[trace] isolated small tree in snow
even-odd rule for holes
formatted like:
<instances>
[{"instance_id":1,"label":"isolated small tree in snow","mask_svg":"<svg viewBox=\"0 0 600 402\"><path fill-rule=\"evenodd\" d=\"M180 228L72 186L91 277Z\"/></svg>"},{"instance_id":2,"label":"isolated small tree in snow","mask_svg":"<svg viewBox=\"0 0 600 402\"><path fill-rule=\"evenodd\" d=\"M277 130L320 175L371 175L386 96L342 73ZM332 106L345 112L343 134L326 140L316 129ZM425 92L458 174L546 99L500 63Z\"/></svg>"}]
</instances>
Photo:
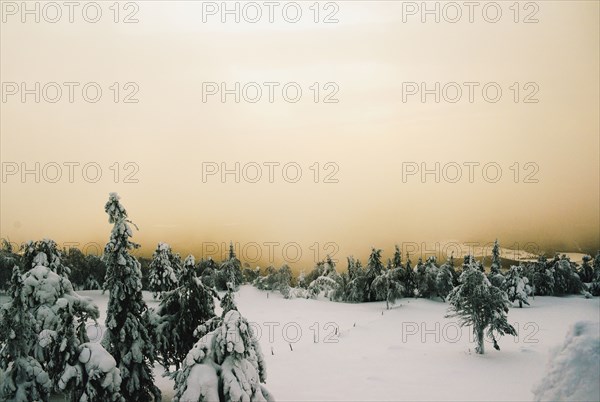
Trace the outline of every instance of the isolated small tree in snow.
<instances>
[{"instance_id":1,"label":"isolated small tree in snow","mask_svg":"<svg viewBox=\"0 0 600 402\"><path fill-rule=\"evenodd\" d=\"M235 402L273 401L273 398L264 385L266 378L266 368L263 357L258 341L255 337L247 320L246 321L237 310L231 309L221 318L215 318L199 327L198 332L200 339L189 352L185 359L182 370L178 371L175 377L175 392L174 402L230 401Z\"/></svg>"},{"instance_id":2,"label":"isolated small tree in snow","mask_svg":"<svg viewBox=\"0 0 600 402\"><path fill-rule=\"evenodd\" d=\"M522 276L522 267L512 266L511 267L506 276L503 289L507 292L507 296L511 303L518 301L520 309L524 304L529 305L528 296L531 295L531 288L527 277Z\"/></svg>"},{"instance_id":3,"label":"isolated small tree in snow","mask_svg":"<svg viewBox=\"0 0 600 402\"><path fill-rule=\"evenodd\" d=\"M486 334L494 343L494 347L499 350L496 337L506 334L517 336L516 330L507 322L507 315L510 303L506 294L503 290L491 285L484 273L479 270L473 259L470 259L471 264L464 270L459 279L459 285L450 293L448 300L450 304L448 317L458 317L460 326L472 326L477 344L476 351L479 355L484 353L484 338Z\"/></svg>"},{"instance_id":4,"label":"isolated small tree in snow","mask_svg":"<svg viewBox=\"0 0 600 402\"><path fill-rule=\"evenodd\" d=\"M115 193L111 193L105 209L113 226L110 239L104 250L104 259L107 267L106 288L110 290L106 321L106 331L101 345L114 357L122 378L121 394L129 402L146 402L152 400L160 400L160 390L154 385L152 371L155 358L155 353L148 330L149 322L147 315L147 304L143 301L140 264L129 251L140 246L130 240L132 233L126 211L119 201L119 196Z\"/></svg>"},{"instance_id":5,"label":"isolated small tree in snow","mask_svg":"<svg viewBox=\"0 0 600 402\"><path fill-rule=\"evenodd\" d=\"M26 305L23 295L24 283L19 269L16 265L13 270L9 292L12 301L0 307L0 368L1 372L0 377L4 379L0 386L0 400L21 402L34 401L47 401L52 385L48 375L38 361L30 356L34 344L36 340L35 321Z\"/></svg>"},{"instance_id":6,"label":"isolated small tree in snow","mask_svg":"<svg viewBox=\"0 0 600 402\"><path fill-rule=\"evenodd\" d=\"M189 255L185 260L180 278L179 286L175 289L164 294L157 311L157 325L156 329L157 347L162 365L168 370L169 366L174 365L179 369L181 362L197 340L194 336L194 330L200 325L215 316L214 309L214 299L217 295L213 288L206 287L195 273L195 261L193 256Z\"/></svg>"},{"instance_id":7,"label":"isolated small tree in snow","mask_svg":"<svg viewBox=\"0 0 600 402\"><path fill-rule=\"evenodd\" d=\"M158 245L152 257L152 260L150 264L149 283L149 289L152 291L155 298L161 293L172 290L177 287L177 278L175 269L172 265L173 258L174 258L169 245L161 242Z\"/></svg>"}]
</instances>

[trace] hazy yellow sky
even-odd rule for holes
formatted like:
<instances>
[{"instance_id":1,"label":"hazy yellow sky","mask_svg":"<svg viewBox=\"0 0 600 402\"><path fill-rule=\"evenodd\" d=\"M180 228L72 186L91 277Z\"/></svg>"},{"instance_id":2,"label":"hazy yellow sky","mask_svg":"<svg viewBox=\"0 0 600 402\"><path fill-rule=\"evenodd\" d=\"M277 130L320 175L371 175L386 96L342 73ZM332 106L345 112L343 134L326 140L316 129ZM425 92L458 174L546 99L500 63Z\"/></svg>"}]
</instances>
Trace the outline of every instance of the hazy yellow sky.
<instances>
[{"instance_id":1,"label":"hazy yellow sky","mask_svg":"<svg viewBox=\"0 0 600 402\"><path fill-rule=\"evenodd\" d=\"M395 242L500 241L504 244L535 242L543 247L562 246L574 251L599 247L599 132L599 3L595 1L538 1L539 10L519 5L519 24L509 2L499 2L503 15L498 23L486 22L479 7L469 24L466 7L459 22L421 20L421 14L409 15L406 1L339 1L333 6L320 3L320 20L333 11L339 23L314 23L311 2L298 2L303 12L300 23L287 23L276 10L274 23L220 22L220 15L207 15L203 24L203 2L142 1L121 10L116 24L110 2L100 2L103 16L98 23L87 23L78 8L70 24L65 13L59 22L25 20L3 1L0 46L2 91L0 156L2 161L0 236L17 243L49 236L59 243L107 242L110 228L103 207L109 192L116 191L139 229L133 238L142 244L141 254L149 255L160 240L170 243L179 253L200 255L215 242L259 243L264 263L271 247L276 265L293 257L282 258L283 245L297 243L303 251L300 262L310 265L318 248L320 257L335 250L337 259L352 254L363 257L372 244L390 252ZM224 104L216 94L203 103L203 86L207 82L225 83L278 82L274 102L269 102L265 91L260 101L235 103L231 95ZM413 95L403 102L403 82L428 83L479 83L472 104L465 90L457 104ZM261 164L264 176L258 183L234 182L232 174L224 184L216 174L203 181L203 163ZM416 174L403 181L403 163L462 164L464 177L456 183L428 178L424 184ZM52 85L37 104L31 94L23 102L10 83L25 83L27 88L61 82L62 98L52 104ZM292 81L303 90L299 103L284 101L281 86ZM480 167L493 162L502 168L502 176L496 184L485 181ZM504 91L496 104L482 98L481 87L493 81ZM287 183L280 167L295 162L303 169L300 181ZM80 89L91 81L103 90L98 103L84 100ZM337 103L322 103L328 81L338 86ZM524 183L527 162L537 165L536 183ZM93 178L98 165L103 175L94 183L85 180L81 167L95 163L86 173ZM40 183L30 174L21 179L22 164L32 170L40 162ZM478 162L473 183L468 183L466 162ZM277 162L273 184L268 181L266 162ZM336 183L324 183L324 177L337 165ZM65 82L78 82L71 104ZM124 97L137 87L136 103L123 103ZM314 103L312 85L320 82L320 102ZM54 164L62 165L62 178L51 184L55 173ZM73 184L68 181L68 162L75 162ZM140 22L125 24L121 20L131 12ZM523 103L535 87L537 103ZM119 102L114 103L113 83L119 82ZM515 81L520 84L519 102L513 101ZM319 162L319 183L314 183L314 162ZM135 183L123 183L136 166ZM519 183L514 183L514 163L519 163ZM532 12L539 23L522 23ZM47 9L45 18L53 19L53 10ZM115 184L115 161L120 174Z\"/></svg>"}]
</instances>

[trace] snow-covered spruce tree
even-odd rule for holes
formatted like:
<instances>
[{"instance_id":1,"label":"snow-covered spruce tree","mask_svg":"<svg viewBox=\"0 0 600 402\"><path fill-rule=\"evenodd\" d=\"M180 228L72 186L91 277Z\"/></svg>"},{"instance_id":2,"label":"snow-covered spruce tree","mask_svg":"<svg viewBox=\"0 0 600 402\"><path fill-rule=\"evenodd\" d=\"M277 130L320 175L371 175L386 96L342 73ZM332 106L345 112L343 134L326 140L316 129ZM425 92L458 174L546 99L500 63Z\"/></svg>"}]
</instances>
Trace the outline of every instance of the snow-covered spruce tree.
<instances>
[{"instance_id":1,"label":"snow-covered spruce tree","mask_svg":"<svg viewBox=\"0 0 600 402\"><path fill-rule=\"evenodd\" d=\"M594 270L590 262L592 261L592 257L588 255L584 255L582 258L582 263L578 270L578 273L583 283L588 283L588 284L592 282L594 277Z\"/></svg>"},{"instance_id":2,"label":"snow-covered spruce tree","mask_svg":"<svg viewBox=\"0 0 600 402\"><path fill-rule=\"evenodd\" d=\"M566 255L563 254L559 259L555 257L553 268L554 268L554 277L555 281L554 292L555 295L573 294L577 294L581 293L583 286L574 266Z\"/></svg>"},{"instance_id":3,"label":"snow-covered spruce tree","mask_svg":"<svg viewBox=\"0 0 600 402\"><path fill-rule=\"evenodd\" d=\"M448 261L439 267L437 275L435 281L436 293L445 301L447 296L451 292L454 287L453 282L453 268Z\"/></svg>"},{"instance_id":4,"label":"snow-covered spruce tree","mask_svg":"<svg viewBox=\"0 0 600 402\"><path fill-rule=\"evenodd\" d=\"M594 259L593 266L593 278L589 288L590 293L595 296L600 296L600 252L598 252L598 253Z\"/></svg>"},{"instance_id":5,"label":"snow-covered spruce tree","mask_svg":"<svg viewBox=\"0 0 600 402\"><path fill-rule=\"evenodd\" d=\"M43 346L50 350L50 359L48 363L48 373L57 390L67 395L70 401L113 401L125 402L120 394L121 376L114 359L99 343L90 343L85 330L85 322L80 323L76 329L73 316L68 303L65 299L59 299L58 303L61 307L59 311L59 323L56 331L44 331L40 336Z\"/></svg>"},{"instance_id":6,"label":"snow-covered spruce tree","mask_svg":"<svg viewBox=\"0 0 600 402\"><path fill-rule=\"evenodd\" d=\"M291 290L293 275L290 267L284 263L277 273L277 282L276 287L286 299L291 297ZM233 286L232 284L229 285Z\"/></svg>"},{"instance_id":7,"label":"snow-covered spruce tree","mask_svg":"<svg viewBox=\"0 0 600 402\"><path fill-rule=\"evenodd\" d=\"M397 269L400 268L401 270L402 266L402 258L401 251L398 245L395 245L395 249L393 258L392 263L393 268Z\"/></svg>"},{"instance_id":8,"label":"snow-covered spruce tree","mask_svg":"<svg viewBox=\"0 0 600 402\"><path fill-rule=\"evenodd\" d=\"M554 275L554 268L548 264L546 257L544 255L540 255L536 263L535 262L534 281L533 286L535 295L553 295L554 293L555 282Z\"/></svg>"},{"instance_id":9,"label":"snow-covered spruce tree","mask_svg":"<svg viewBox=\"0 0 600 402\"><path fill-rule=\"evenodd\" d=\"M386 309L390 310L390 305L394 305L396 300L402 297L403 291L404 290L398 279L398 271L392 268L391 260L388 269L386 269L378 276L374 279L371 285L371 289L375 291L378 299L386 301Z\"/></svg>"},{"instance_id":10,"label":"snow-covered spruce tree","mask_svg":"<svg viewBox=\"0 0 600 402\"><path fill-rule=\"evenodd\" d=\"M201 338L189 352L184 362L182 370L178 371L175 380L175 391L174 402L198 402L211 401L234 402L275 401L264 385L266 378L266 368L261 350L248 322L237 310L231 309L221 318L216 318L199 327L198 334Z\"/></svg>"},{"instance_id":11,"label":"snow-covered spruce tree","mask_svg":"<svg viewBox=\"0 0 600 402\"><path fill-rule=\"evenodd\" d=\"M402 280L405 291L405 296L410 297L414 297L416 294L417 285L416 287L416 275L414 270L412 266L412 263L410 259L409 253L407 251L407 260Z\"/></svg>"},{"instance_id":12,"label":"snow-covered spruce tree","mask_svg":"<svg viewBox=\"0 0 600 402\"><path fill-rule=\"evenodd\" d=\"M349 259L349 275L348 294L346 301L357 303L368 301L368 297L366 275L361 263L357 258L356 262L352 257L351 263Z\"/></svg>"},{"instance_id":13,"label":"snow-covered spruce tree","mask_svg":"<svg viewBox=\"0 0 600 402\"><path fill-rule=\"evenodd\" d=\"M528 278L522 275L522 268L518 266L511 266L510 270L507 273L502 289L506 291L508 298L512 304L517 300L521 309L524 304L529 305L528 298L532 293Z\"/></svg>"},{"instance_id":14,"label":"snow-covered spruce tree","mask_svg":"<svg viewBox=\"0 0 600 402\"><path fill-rule=\"evenodd\" d=\"M152 256L152 260L150 264L149 283L149 288L153 293L154 298L157 298L159 294L175 289L178 281L174 267L172 265L173 257L170 246L168 244L160 242Z\"/></svg>"},{"instance_id":15,"label":"snow-covered spruce tree","mask_svg":"<svg viewBox=\"0 0 600 402\"><path fill-rule=\"evenodd\" d=\"M65 303L79 326L83 329L83 324L89 319L96 320L100 314L98 308L89 297L82 297L74 291L71 282L66 278L51 270L48 266L39 265L32 268L23 275L23 296L26 304L34 317L34 327L37 334L42 334L46 331L54 331L58 329L60 315L59 311ZM39 341L34 346L32 355L45 367L50 361L49 350L42 347Z\"/></svg>"},{"instance_id":16,"label":"snow-covered spruce tree","mask_svg":"<svg viewBox=\"0 0 600 402\"><path fill-rule=\"evenodd\" d=\"M472 326L477 344L476 351L479 355L484 353L484 338L486 334L494 343L494 347L499 350L496 337L507 334L517 336L516 330L507 322L507 315L510 303L506 294L503 290L491 285L484 273L480 271L473 259L470 259L470 265L464 270L459 279L459 285L452 290L448 297L450 305L447 317L458 317L460 326Z\"/></svg>"},{"instance_id":17,"label":"snow-covered spruce tree","mask_svg":"<svg viewBox=\"0 0 600 402\"><path fill-rule=\"evenodd\" d=\"M416 290L415 295L423 298L427 288L426 283L425 273L426 273L425 269L425 265L422 260L422 257L419 257L416 264L415 269L415 280Z\"/></svg>"},{"instance_id":18,"label":"snow-covered spruce tree","mask_svg":"<svg viewBox=\"0 0 600 402\"><path fill-rule=\"evenodd\" d=\"M501 270L500 248L497 238L492 249L491 265L490 272L488 278L493 285L501 288L503 285L504 279Z\"/></svg>"},{"instance_id":19,"label":"snow-covered spruce tree","mask_svg":"<svg viewBox=\"0 0 600 402\"><path fill-rule=\"evenodd\" d=\"M104 250L104 258L107 268L105 287L110 291L106 322L106 330L102 343L103 347L113 356L120 371L122 380L121 387L121 394L129 402L147 402L153 400L160 400L160 390L154 385L152 371L155 358L155 353L148 330L149 322L147 315L147 307L142 295L141 271L139 262L129 251L140 246L130 240L132 233L126 211L119 201L119 196L115 193L111 193L105 207L110 223L114 224L109 241Z\"/></svg>"},{"instance_id":20,"label":"snow-covered spruce tree","mask_svg":"<svg viewBox=\"0 0 600 402\"><path fill-rule=\"evenodd\" d=\"M127 402L120 393L121 379L120 371L116 366L116 361L99 343L91 342L80 344L77 350L78 355L78 359L75 365L67 365L58 382L58 389L64 392L70 389L74 391L72 395L78 395L71 400L73 401L96 401Z\"/></svg>"},{"instance_id":21,"label":"snow-covered spruce tree","mask_svg":"<svg viewBox=\"0 0 600 402\"><path fill-rule=\"evenodd\" d=\"M0 385L0 400L20 402L33 401L47 401L52 385L48 375L39 362L30 355L34 344L36 340L35 321L26 304L23 294L24 284L19 268L15 266L13 270L9 292L12 301L0 307L0 368L3 381Z\"/></svg>"},{"instance_id":22,"label":"snow-covered spruce tree","mask_svg":"<svg viewBox=\"0 0 600 402\"><path fill-rule=\"evenodd\" d=\"M242 271L244 280L244 284L245 283L253 284L256 279L260 276L260 269L261 268L257 267L254 269L250 268L249 264L245 263Z\"/></svg>"},{"instance_id":23,"label":"snow-covered spruce tree","mask_svg":"<svg viewBox=\"0 0 600 402\"><path fill-rule=\"evenodd\" d=\"M331 300L336 296L342 295L339 289L340 285L341 279L335 268L335 264L328 255L326 261L319 265L324 268L318 270L322 274L309 284L308 291L309 296L314 298L318 297L322 293Z\"/></svg>"},{"instance_id":24,"label":"snow-covered spruce tree","mask_svg":"<svg viewBox=\"0 0 600 402\"><path fill-rule=\"evenodd\" d=\"M255 280L253 284L257 289L264 290L272 290L276 287L277 279L277 269L271 265L265 269L264 275L260 276Z\"/></svg>"},{"instance_id":25,"label":"snow-covered spruce tree","mask_svg":"<svg viewBox=\"0 0 600 402\"><path fill-rule=\"evenodd\" d=\"M201 259L198 265L198 269L202 282L207 286L211 288L215 287L215 278L217 274L218 269L218 265L212 258L211 256L206 259Z\"/></svg>"},{"instance_id":26,"label":"snow-covered spruce tree","mask_svg":"<svg viewBox=\"0 0 600 402\"><path fill-rule=\"evenodd\" d=\"M439 272L439 268L437 265L437 261L435 256L430 256L427 260L425 264L423 264L419 261L417 273L419 297L429 298L433 297L437 295L437 276Z\"/></svg>"},{"instance_id":27,"label":"snow-covered spruce tree","mask_svg":"<svg viewBox=\"0 0 600 402\"><path fill-rule=\"evenodd\" d=\"M54 272L63 277L68 277L72 270L62 262L63 256L62 252L58 249L57 245L52 239L43 239L39 241L29 241L23 244L22 247L23 255L22 260L24 272L32 268L40 265L48 267Z\"/></svg>"},{"instance_id":28,"label":"snow-covered spruce tree","mask_svg":"<svg viewBox=\"0 0 600 402\"><path fill-rule=\"evenodd\" d=\"M368 301L379 301L384 299L380 298L377 292L373 287L372 284L375 279L382 274L384 268L383 264L381 260L381 249L375 249L373 246L369 257L366 269L365 276L367 288L366 287L366 292L368 295Z\"/></svg>"},{"instance_id":29,"label":"snow-covered spruce tree","mask_svg":"<svg viewBox=\"0 0 600 402\"><path fill-rule=\"evenodd\" d=\"M215 316L214 309L214 299L217 295L213 288L206 287L196 275L194 257L190 254L184 262L180 278L179 285L176 289L164 293L159 306L156 312L157 318L155 334L156 338L156 348L158 352L160 362L168 372L170 366L174 365L178 370L186 355L197 340L194 336L194 330L200 325Z\"/></svg>"},{"instance_id":30,"label":"snow-covered spruce tree","mask_svg":"<svg viewBox=\"0 0 600 402\"><path fill-rule=\"evenodd\" d=\"M234 295L233 284L229 283L228 284L228 289L224 296L221 299L220 306L222 310L222 317L224 317L229 311L233 310L237 310L237 307L234 300Z\"/></svg>"},{"instance_id":31,"label":"snow-covered spruce tree","mask_svg":"<svg viewBox=\"0 0 600 402\"><path fill-rule=\"evenodd\" d=\"M222 263L216 276L215 285L218 290L227 290L227 282L232 282L236 291L243 282L243 277L240 260L236 256L233 243L230 243L229 250L228 259Z\"/></svg>"}]
</instances>

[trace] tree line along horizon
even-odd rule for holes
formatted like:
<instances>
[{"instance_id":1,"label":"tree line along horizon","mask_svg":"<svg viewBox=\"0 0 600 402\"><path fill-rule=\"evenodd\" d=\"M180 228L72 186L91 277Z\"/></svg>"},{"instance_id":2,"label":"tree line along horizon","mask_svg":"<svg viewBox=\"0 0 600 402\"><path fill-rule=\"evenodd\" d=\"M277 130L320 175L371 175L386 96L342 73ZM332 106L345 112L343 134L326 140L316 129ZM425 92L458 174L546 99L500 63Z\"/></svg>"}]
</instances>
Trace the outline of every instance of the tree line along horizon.
<instances>
[{"instance_id":1,"label":"tree line along horizon","mask_svg":"<svg viewBox=\"0 0 600 402\"><path fill-rule=\"evenodd\" d=\"M466 254L457 262L453 253L441 265L435 255L427 258L418 257L413 263L407 251L405 262L397 245L392 257L388 258L384 269L404 268L404 273L397 271L396 279L406 283L404 296L428 297L433 293L443 298L445 291L433 292L424 286L424 271L446 267L451 270L454 286L464 267L473 259L479 268L487 273L490 280L498 273L508 273L513 266L517 267L523 277L527 278L533 295L553 295L576 294L582 291L588 291L596 297L600 291L595 284L600 273L600 251L594 256L583 254L581 265L574 262L565 254L555 253L552 259L541 253L535 261L519 261L516 265L514 260L501 257L499 243L495 240L490 257L485 256L479 261L471 254ZM361 260L348 255L346 266L339 271L339 264L328 256L323 260L316 263L308 273L303 269L295 273L287 262L277 268L272 264L266 267L253 267L238 260L231 241L226 259L219 261L209 257L196 260L194 267L198 276L209 286L214 286L219 290L226 290L227 279L221 273L233 263L240 274L236 274L236 284L249 284L268 290L272 281L277 282L272 275L281 271L282 282L289 276L289 286L305 288L315 279L334 268L342 284L364 268ZM7 290L13 265L18 264L22 270L30 266L35 254L39 252L59 256L63 266L69 268L69 278L76 290L91 290L102 289L106 273L106 266L102 256L84 253L78 248L59 249L57 243L50 239L22 243L19 251L15 251L12 243L4 239L0 239L0 291ZM159 242L151 258L135 257L141 264L143 290L154 292L169 289L170 283L168 277L162 285L156 285L157 275L169 267L176 271L184 265L180 254L174 252L167 243ZM372 247L368 260L379 266L382 260L382 250ZM560 261L571 266L569 270L579 277L581 284L577 284L577 279L568 275L557 265ZM411 268L420 278L421 287L413 286L409 272ZM547 273L546 268L553 272L553 282ZM484 260L490 258L489 266L484 267ZM503 261L508 261L510 266L503 265ZM501 281L500 277L495 277L495 282ZM573 282L567 286L564 282ZM345 300L339 296L336 300ZM266 280L260 277L271 277Z\"/></svg>"},{"instance_id":2,"label":"tree line along horizon","mask_svg":"<svg viewBox=\"0 0 600 402\"><path fill-rule=\"evenodd\" d=\"M349 256L347 270L338 273L335 262L328 257L307 274L294 275L286 263L278 269L271 266L264 270L243 268L231 244L227 260L218 263L210 258L197 262L192 254L183 260L165 243L160 243L148 264L145 284L141 264L130 252L140 246L132 242L131 222L116 193L111 193L105 208L113 227L102 258L70 250L64 254L50 239L25 243L21 253L14 253L7 241L0 251L0 268L12 267L8 291L11 301L0 307L0 399L24 401L47 400L51 392L61 392L72 400L144 401L160 399L160 390L155 386L152 370L154 363L161 364L174 381L175 401L200 400L209 396L217 400L230 400L243 397L250 401L275 400L265 387L266 369L260 347L246 320L237 309L233 293L245 282L267 292L279 291L285 298L328 298L333 301L355 303L384 301L387 310L403 297L431 298L448 303L448 317L457 317L461 325L471 326L476 337L476 353L484 353L484 338L488 337L499 351L498 337L517 334L507 320L507 313L514 304L528 305L531 296L579 294L587 298L600 295L600 252L595 258L585 255L581 264L574 263L565 255L549 259L541 255L538 260L503 269L498 241L493 245L490 272L470 254L457 264L452 256L441 265L434 256L414 263L408 258L404 262L398 246L393 256L383 263L380 249L373 248L365 266L357 259ZM109 291L105 333L101 343L91 343L85 330L85 322L98 320L99 310L92 300L76 294L74 286ZM148 309L141 290L148 289L159 302L158 309ZM215 300L221 301L222 315L215 315ZM236 334L235 341L227 335L232 330ZM235 368L244 367L239 374Z\"/></svg>"}]
</instances>

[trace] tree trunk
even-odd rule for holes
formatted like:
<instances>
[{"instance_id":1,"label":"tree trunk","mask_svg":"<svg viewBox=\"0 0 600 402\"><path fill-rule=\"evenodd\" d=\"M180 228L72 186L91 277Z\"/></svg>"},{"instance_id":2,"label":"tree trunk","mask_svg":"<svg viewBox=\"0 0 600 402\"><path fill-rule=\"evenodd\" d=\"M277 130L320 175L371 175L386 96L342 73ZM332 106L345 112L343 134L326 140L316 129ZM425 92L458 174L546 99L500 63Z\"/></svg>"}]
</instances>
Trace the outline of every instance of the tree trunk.
<instances>
[{"instance_id":1,"label":"tree trunk","mask_svg":"<svg viewBox=\"0 0 600 402\"><path fill-rule=\"evenodd\" d=\"M476 328L477 343L476 352L479 354L484 354L484 333L483 329Z\"/></svg>"}]
</instances>

